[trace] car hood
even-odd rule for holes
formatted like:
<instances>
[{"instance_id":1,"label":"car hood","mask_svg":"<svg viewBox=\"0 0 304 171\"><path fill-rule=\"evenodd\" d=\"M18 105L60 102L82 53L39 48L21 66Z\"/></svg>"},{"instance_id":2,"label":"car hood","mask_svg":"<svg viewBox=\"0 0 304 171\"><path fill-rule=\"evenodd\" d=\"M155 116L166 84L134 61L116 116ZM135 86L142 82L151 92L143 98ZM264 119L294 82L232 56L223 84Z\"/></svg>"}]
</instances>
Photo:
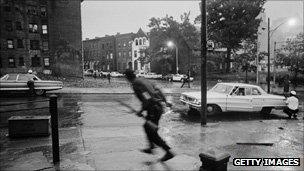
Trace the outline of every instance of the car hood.
<instances>
[{"instance_id":1,"label":"car hood","mask_svg":"<svg viewBox=\"0 0 304 171\"><path fill-rule=\"evenodd\" d=\"M207 97L208 99L217 98L225 98L227 95L226 94L213 92L208 91L207 93ZM194 98L199 99L201 99L201 92L199 91L195 91L197 92L186 92L181 94L184 95Z\"/></svg>"}]
</instances>

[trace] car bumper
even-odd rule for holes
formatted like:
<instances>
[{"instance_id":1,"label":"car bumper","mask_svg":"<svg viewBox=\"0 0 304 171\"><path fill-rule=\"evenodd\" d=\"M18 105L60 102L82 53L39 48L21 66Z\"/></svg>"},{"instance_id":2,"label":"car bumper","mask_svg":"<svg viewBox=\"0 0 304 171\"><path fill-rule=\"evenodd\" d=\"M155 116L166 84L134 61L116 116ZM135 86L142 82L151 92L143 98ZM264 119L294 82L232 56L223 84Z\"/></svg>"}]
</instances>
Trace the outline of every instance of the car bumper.
<instances>
[{"instance_id":1,"label":"car bumper","mask_svg":"<svg viewBox=\"0 0 304 171\"><path fill-rule=\"evenodd\" d=\"M193 108L199 110L201 107L202 106L198 104L192 103L183 99L180 99L181 103L184 105L188 106L189 108Z\"/></svg>"}]
</instances>

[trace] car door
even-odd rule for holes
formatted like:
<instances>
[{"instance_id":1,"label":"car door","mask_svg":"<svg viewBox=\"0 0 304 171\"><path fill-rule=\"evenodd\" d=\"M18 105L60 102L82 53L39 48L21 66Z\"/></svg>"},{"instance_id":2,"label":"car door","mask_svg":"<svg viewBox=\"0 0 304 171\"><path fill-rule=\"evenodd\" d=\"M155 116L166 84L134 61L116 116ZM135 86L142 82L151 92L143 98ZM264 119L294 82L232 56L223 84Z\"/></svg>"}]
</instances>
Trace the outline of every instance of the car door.
<instances>
[{"instance_id":1,"label":"car door","mask_svg":"<svg viewBox=\"0 0 304 171\"><path fill-rule=\"evenodd\" d=\"M263 106L265 102L265 100L262 95L262 94L259 90L258 88L254 87L252 89L252 99L253 111L261 111Z\"/></svg>"},{"instance_id":2,"label":"car door","mask_svg":"<svg viewBox=\"0 0 304 171\"><path fill-rule=\"evenodd\" d=\"M251 91L250 87L238 86L240 87L236 87L234 91L229 95L227 95L227 111L242 111L246 112L254 110L253 109L252 104L252 100Z\"/></svg>"}]
</instances>

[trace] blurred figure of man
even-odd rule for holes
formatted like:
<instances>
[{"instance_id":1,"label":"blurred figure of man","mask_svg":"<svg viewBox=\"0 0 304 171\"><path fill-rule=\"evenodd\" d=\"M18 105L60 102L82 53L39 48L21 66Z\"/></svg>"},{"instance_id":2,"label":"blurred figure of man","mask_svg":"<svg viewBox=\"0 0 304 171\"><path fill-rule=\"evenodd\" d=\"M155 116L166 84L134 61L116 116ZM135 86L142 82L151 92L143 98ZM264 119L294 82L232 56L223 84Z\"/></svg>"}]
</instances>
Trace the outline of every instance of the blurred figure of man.
<instances>
[{"instance_id":1,"label":"blurred figure of man","mask_svg":"<svg viewBox=\"0 0 304 171\"><path fill-rule=\"evenodd\" d=\"M159 124L159 121L163 112L163 108L162 101L169 107L173 106L165 100L166 99L161 90L147 80L143 78L137 78L133 70L127 69L124 73L126 78L131 84L133 88L134 92L137 97L142 103L142 108L137 114L138 117L143 117L142 111L147 111L147 116L145 117L147 121L150 121L157 125ZM154 154L153 148L154 149L156 145L162 148L166 153L159 161L163 162L168 160L174 157L174 155L170 149L171 149L163 139L158 135L157 129L152 129L147 122L143 125L149 143L149 147L140 151L149 154Z\"/></svg>"},{"instance_id":2,"label":"blurred figure of man","mask_svg":"<svg viewBox=\"0 0 304 171\"><path fill-rule=\"evenodd\" d=\"M297 118L297 114L299 110L298 107L299 109L299 101L297 97L296 98L296 93L295 91L291 91L290 93L290 97L288 97L286 101L287 107L282 111L285 113L289 116L290 119L293 115L294 118Z\"/></svg>"}]
</instances>

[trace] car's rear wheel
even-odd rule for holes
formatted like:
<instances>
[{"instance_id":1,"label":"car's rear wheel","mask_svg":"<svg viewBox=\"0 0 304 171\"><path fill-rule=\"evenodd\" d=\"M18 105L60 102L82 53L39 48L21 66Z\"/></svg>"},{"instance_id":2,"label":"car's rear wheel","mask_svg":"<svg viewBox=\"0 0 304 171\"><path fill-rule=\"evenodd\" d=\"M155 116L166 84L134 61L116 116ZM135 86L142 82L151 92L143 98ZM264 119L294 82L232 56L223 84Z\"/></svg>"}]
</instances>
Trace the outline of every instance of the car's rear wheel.
<instances>
[{"instance_id":1,"label":"car's rear wheel","mask_svg":"<svg viewBox=\"0 0 304 171\"><path fill-rule=\"evenodd\" d=\"M207 109L206 110L208 115L213 115L217 113L220 113L221 112L221 108L219 106L212 104L208 105L207 104Z\"/></svg>"},{"instance_id":2,"label":"car's rear wheel","mask_svg":"<svg viewBox=\"0 0 304 171\"><path fill-rule=\"evenodd\" d=\"M36 89L35 92L36 95L41 96L45 94L47 92L45 90L41 89Z\"/></svg>"}]
</instances>

